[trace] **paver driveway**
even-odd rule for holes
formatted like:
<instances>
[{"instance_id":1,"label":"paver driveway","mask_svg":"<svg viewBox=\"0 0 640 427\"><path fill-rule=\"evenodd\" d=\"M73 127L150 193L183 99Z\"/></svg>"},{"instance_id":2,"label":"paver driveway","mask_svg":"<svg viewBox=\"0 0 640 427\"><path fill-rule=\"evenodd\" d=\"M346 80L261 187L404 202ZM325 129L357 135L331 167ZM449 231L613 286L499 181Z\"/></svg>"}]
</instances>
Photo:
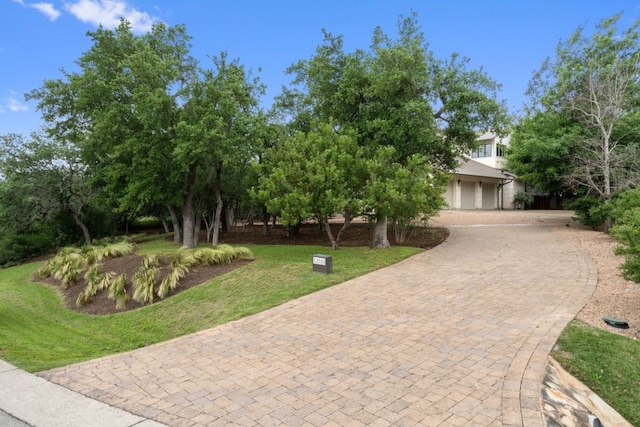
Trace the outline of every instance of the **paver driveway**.
<instances>
[{"instance_id":1,"label":"paver driveway","mask_svg":"<svg viewBox=\"0 0 640 427\"><path fill-rule=\"evenodd\" d=\"M547 355L562 328L587 301L596 283L594 265L579 249L552 231L555 225L567 220L567 216L528 216L530 224L493 225L451 227L451 237L437 248L417 255L401 263L238 321L135 351L43 372L41 376L97 399L174 426L242 425L246 426L311 425L541 426L540 391Z\"/></svg>"}]
</instances>

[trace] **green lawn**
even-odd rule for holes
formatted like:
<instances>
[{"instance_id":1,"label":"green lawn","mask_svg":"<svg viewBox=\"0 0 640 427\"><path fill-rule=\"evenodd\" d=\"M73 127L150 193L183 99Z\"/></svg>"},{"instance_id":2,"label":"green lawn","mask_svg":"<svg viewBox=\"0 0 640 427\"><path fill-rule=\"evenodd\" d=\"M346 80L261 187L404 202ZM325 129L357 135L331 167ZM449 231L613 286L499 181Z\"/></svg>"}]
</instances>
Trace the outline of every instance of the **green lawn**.
<instances>
[{"instance_id":1,"label":"green lawn","mask_svg":"<svg viewBox=\"0 0 640 427\"><path fill-rule=\"evenodd\" d=\"M640 426L640 342L593 327L583 322L574 320L564 330L558 340L556 348L551 355L569 372L586 385L616 410L634 426Z\"/></svg>"},{"instance_id":2,"label":"green lawn","mask_svg":"<svg viewBox=\"0 0 640 427\"><path fill-rule=\"evenodd\" d=\"M264 310L287 301L397 262L421 250L410 247L395 247L388 250L371 250L367 248L344 247L337 251L315 246L248 246L256 256L256 261L204 284L179 293L158 303L136 310L108 316L83 315L66 308L57 289L51 286L30 281L40 262L0 270L0 358L30 372L35 372L115 353L127 351L207 328ZM333 258L333 274L328 275L312 272L311 257L318 253L329 253ZM138 253L166 253L176 250L178 246L159 240L140 244Z\"/></svg>"}]
</instances>

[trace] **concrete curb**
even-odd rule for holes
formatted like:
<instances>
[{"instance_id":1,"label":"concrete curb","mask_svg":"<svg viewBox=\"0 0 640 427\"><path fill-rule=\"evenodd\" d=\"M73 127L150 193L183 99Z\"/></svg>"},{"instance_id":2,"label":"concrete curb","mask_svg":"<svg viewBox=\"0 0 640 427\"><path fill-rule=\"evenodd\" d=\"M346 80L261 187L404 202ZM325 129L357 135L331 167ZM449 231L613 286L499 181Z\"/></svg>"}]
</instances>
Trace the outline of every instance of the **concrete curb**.
<instances>
[{"instance_id":1,"label":"concrete curb","mask_svg":"<svg viewBox=\"0 0 640 427\"><path fill-rule=\"evenodd\" d=\"M6 412L0 419L9 426L60 427L80 426L85 427L161 427L166 425L127 412L52 383L44 379L28 373L0 360L0 412Z\"/></svg>"}]
</instances>

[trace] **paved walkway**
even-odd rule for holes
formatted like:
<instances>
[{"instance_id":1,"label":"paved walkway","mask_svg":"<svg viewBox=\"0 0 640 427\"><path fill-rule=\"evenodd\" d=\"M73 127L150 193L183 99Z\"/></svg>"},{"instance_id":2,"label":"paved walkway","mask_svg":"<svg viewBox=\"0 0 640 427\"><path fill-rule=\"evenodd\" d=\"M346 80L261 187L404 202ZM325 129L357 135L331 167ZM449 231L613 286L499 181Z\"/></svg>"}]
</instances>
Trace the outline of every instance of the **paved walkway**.
<instances>
[{"instance_id":1,"label":"paved walkway","mask_svg":"<svg viewBox=\"0 0 640 427\"><path fill-rule=\"evenodd\" d=\"M594 265L579 249L553 232L553 226L569 221L567 214L543 213L533 216L497 217L490 226L451 226L451 237L442 245L390 267L235 322L124 354L102 358L41 373L42 377L96 399L145 417L173 426L371 425L480 426L541 426L540 389L548 353L563 327L588 300L597 282ZM435 222L446 223L449 217L444 215Z\"/></svg>"}]
</instances>

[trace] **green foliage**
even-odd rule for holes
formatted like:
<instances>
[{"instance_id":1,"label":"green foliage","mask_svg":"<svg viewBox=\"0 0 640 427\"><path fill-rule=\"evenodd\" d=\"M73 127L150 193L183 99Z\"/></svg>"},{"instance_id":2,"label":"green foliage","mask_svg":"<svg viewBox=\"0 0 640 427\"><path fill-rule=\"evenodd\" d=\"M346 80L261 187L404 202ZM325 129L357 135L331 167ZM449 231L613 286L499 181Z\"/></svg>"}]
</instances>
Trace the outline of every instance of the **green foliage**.
<instances>
[{"instance_id":1,"label":"green foliage","mask_svg":"<svg viewBox=\"0 0 640 427\"><path fill-rule=\"evenodd\" d=\"M559 191L570 189L583 195L594 196L608 201L615 190L636 186L640 179L639 132L637 106L640 102L640 84L637 77L637 70L640 65L640 37L638 31L640 20L634 20L627 28L620 28L622 14L617 14L598 23L593 31L586 32L584 27L579 27L569 39L558 43L554 60L546 60L530 82L528 91L532 101L527 111L527 116L516 129L513 148L510 152L509 167L542 190Z\"/></svg>"},{"instance_id":2,"label":"green foliage","mask_svg":"<svg viewBox=\"0 0 640 427\"><path fill-rule=\"evenodd\" d=\"M519 191L514 195L513 200L513 204L516 209L524 209L530 206L533 201L533 197L532 195L522 191Z\"/></svg>"},{"instance_id":3,"label":"green foliage","mask_svg":"<svg viewBox=\"0 0 640 427\"><path fill-rule=\"evenodd\" d=\"M393 225L397 243L406 243L413 229L417 226L426 224L430 218L443 208L445 203L442 196L448 179L448 175L434 169L423 156L413 155L408 159L405 167L391 165L392 175L386 183L388 187L387 197L387 213Z\"/></svg>"},{"instance_id":4,"label":"green foliage","mask_svg":"<svg viewBox=\"0 0 640 427\"><path fill-rule=\"evenodd\" d=\"M324 43L317 48L314 56L290 66L288 72L294 76L293 84L277 99L281 115L291 118L289 125L292 133L299 131L308 136L320 124L339 130L342 135L352 135L360 151L355 158L350 175L359 191L348 195L358 209L367 208L367 214L381 224L373 238L375 247L386 245L386 215L392 212L390 203L401 191L391 183L401 184L394 173L408 167L413 155L423 156L428 167L446 171L454 169L459 155L474 146L478 131L492 131L503 135L511 124L505 105L495 99L499 85L480 69L470 69L468 59L453 53L447 60L438 60L430 50L418 23L417 15L399 18L396 38L390 37L379 28L374 30L370 49L345 52L342 38L324 31ZM264 200L273 204L271 208L323 217L326 211L316 212L312 192L296 190L304 186L294 182L291 192L288 187L298 168L297 162L289 170L273 170L269 184L277 188L278 201ZM331 198L339 200L343 194L335 194L341 188L329 185ZM402 201L403 208L411 201L409 196ZM327 170L337 164L333 158L333 163L326 163ZM440 202L434 198L427 205L432 206ZM411 208L418 216L420 208ZM409 218L409 213L397 216ZM268 188L269 195L274 193Z\"/></svg>"},{"instance_id":5,"label":"green foliage","mask_svg":"<svg viewBox=\"0 0 640 427\"><path fill-rule=\"evenodd\" d=\"M250 249L243 247L234 247L221 243L214 248L200 247L191 249L182 248L174 252L170 257L169 265L164 266L170 270L158 285L156 278L159 269L163 267L163 260L158 256L153 254L145 256L140 267L136 272L132 280L134 288L133 300L146 304L152 304L156 295L163 300L178 288L181 279L185 277L191 269L196 267L216 264L229 263L236 259L250 259L254 257Z\"/></svg>"},{"instance_id":6,"label":"green foliage","mask_svg":"<svg viewBox=\"0 0 640 427\"><path fill-rule=\"evenodd\" d=\"M157 291L157 295L162 299L168 296L170 292L174 291L178 286L179 282L189 271L189 267L180 263L172 264L170 271L161 282L159 286ZM182 259L186 264L190 264L191 258L189 259Z\"/></svg>"},{"instance_id":7,"label":"green foliage","mask_svg":"<svg viewBox=\"0 0 640 427\"><path fill-rule=\"evenodd\" d=\"M79 147L70 141L64 139L33 134L29 140L15 135L0 136L2 147L0 151L0 173L4 178L0 190L0 195L4 201L0 214L7 218L15 229L27 228L35 222L50 220L62 215L74 222L87 244L91 242L90 232L86 222L88 208L95 194L88 181L89 169L82 161Z\"/></svg>"},{"instance_id":8,"label":"green foliage","mask_svg":"<svg viewBox=\"0 0 640 427\"><path fill-rule=\"evenodd\" d=\"M219 244L213 249L222 251L226 253L230 254L229 262L233 260L240 259L254 259L254 255L252 251L247 247L243 247L239 246L235 247L227 244Z\"/></svg>"},{"instance_id":9,"label":"green foliage","mask_svg":"<svg viewBox=\"0 0 640 427\"><path fill-rule=\"evenodd\" d=\"M640 284L640 189L634 190L626 191L613 201L611 211L615 221L615 225L611 228L611 235L619 241L621 245L616 248L616 253L625 255L625 261L621 266L624 278Z\"/></svg>"},{"instance_id":10,"label":"green foliage","mask_svg":"<svg viewBox=\"0 0 640 427\"><path fill-rule=\"evenodd\" d=\"M517 175L519 180L530 183L539 191L550 193L567 191L569 187L564 181L570 170L571 158L575 149L575 142L580 129L575 120L553 112L536 112L519 121L513 131L507 155L507 167L509 171Z\"/></svg>"},{"instance_id":11,"label":"green foliage","mask_svg":"<svg viewBox=\"0 0 640 427\"><path fill-rule=\"evenodd\" d=\"M32 258L52 252L60 242L58 233L54 224L49 221L44 221L35 223L26 229L19 230L12 227L4 228L1 233L0 242L0 266L4 267L19 263Z\"/></svg>"},{"instance_id":12,"label":"green foliage","mask_svg":"<svg viewBox=\"0 0 640 427\"><path fill-rule=\"evenodd\" d=\"M100 265L94 264L89 267L86 272L84 276L86 283L85 289L78 296L76 300L76 305L81 306L87 304L91 299L102 287L102 282L104 277L101 271Z\"/></svg>"},{"instance_id":13,"label":"green foliage","mask_svg":"<svg viewBox=\"0 0 640 427\"><path fill-rule=\"evenodd\" d=\"M143 228L151 228L160 226L161 222L159 218L155 216L143 216L137 218L133 221L133 225Z\"/></svg>"},{"instance_id":14,"label":"green foliage","mask_svg":"<svg viewBox=\"0 0 640 427\"><path fill-rule=\"evenodd\" d=\"M566 370L590 388L595 393L610 405L634 426L640 425L640 369L640 342L632 339L595 328L579 321L574 320L564 329L557 342L556 348L550 353Z\"/></svg>"},{"instance_id":15,"label":"green foliage","mask_svg":"<svg viewBox=\"0 0 640 427\"><path fill-rule=\"evenodd\" d=\"M132 242L124 240L120 242L114 243L104 246L92 247L92 251L95 251L97 261L101 261L105 259L120 257L130 254L134 252L135 246Z\"/></svg>"},{"instance_id":16,"label":"green foliage","mask_svg":"<svg viewBox=\"0 0 640 427\"><path fill-rule=\"evenodd\" d=\"M38 273L41 278L45 278L52 277L59 281L64 289L75 282L85 265L85 259L78 248L62 248L57 255L50 259L39 269Z\"/></svg>"},{"instance_id":17,"label":"green foliage","mask_svg":"<svg viewBox=\"0 0 640 427\"><path fill-rule=\"evenodd\" d=\"M567 209L574 210L576 214L576 218L579 222L596 230L601 228L608 216L608 207L605 207L605 202L601 197L586 195L582 195L571 199L567 199L564 204Z\"/></svg>"},{"instance_id":18,"label":"green foliage","mask_svg":"<svg viewBox=\"0 0 640 427\"><path fill-rule=\"evenodd\" d=\"M621 223L625 222L624 217L625 213L630 210L635 209L640 207L640 188L636 188L632 190L628 189L620 190L612 195L610 206L610 211L606 213L610 214L615 223Z\"/></svg>"},{"instance_id":19,"label":"green foliage","mask_svg":"<svg viewBox=\"0 0 640 427\"><path fill-rule=\"evenodd\" d=\"M269 211L278 215L281 223L286 226L297 225L301 219L316 216L326 221L331 214L348 212L358 215L362 201L358 199L363 185L363 152L357 145L353 133L335 131L332 126L324 125L318 129L306 133L298 132L290 138L286 138L267 152L259 180L259 188L253 195L259 202L264 203ZM332 239L335 248L339 243Z\"/></svg>"},{"instance_id":20,"label":"green foliage","mask_svg":"<svg viewBox=\"0 0 640 427\"><path fill-rule=\"evenodd\" d=\"M195 199L199 209L213 210L219 202L230 175L241 176L255 156L264 119L259 113L259 97L265 89L237 60L229 60L225 52L211 57L211 69L202 68L190 54L190 37L183 26L170 27L158 22L147 33L140 35L134 33L130 24L123 20L116 29L100 28L87 34L92 46L77 59L75 72L63 71L62 78L45 81L43 86L29 93L27 98L37 100L49 136L78 148L87 175L80 182L99 192L104 203L93 206L107 206L129 218L170 206L174 211L182 215L184 245L190 247L198 245L193 221L203 212L196 212ZM236 185L226 191L236 198L241 197L244 187ZM76 215L73 220L86 219Z\"/></svg>"}]
</instances>

